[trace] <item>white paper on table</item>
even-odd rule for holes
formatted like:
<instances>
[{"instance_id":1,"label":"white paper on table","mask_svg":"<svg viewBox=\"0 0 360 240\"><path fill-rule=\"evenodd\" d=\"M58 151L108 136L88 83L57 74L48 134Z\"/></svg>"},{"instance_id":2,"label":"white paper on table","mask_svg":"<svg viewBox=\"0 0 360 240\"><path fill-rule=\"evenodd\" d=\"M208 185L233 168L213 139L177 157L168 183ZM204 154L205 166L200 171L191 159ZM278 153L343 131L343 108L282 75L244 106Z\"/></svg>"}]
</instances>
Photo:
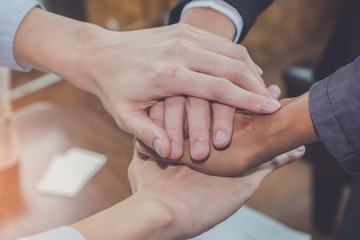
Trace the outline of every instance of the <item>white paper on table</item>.
<instances>
[{"instance_id":1,"label":"white paper on table","mask_svg":"<svg viewBox=\"0 0 360 240\"><path fill-rule=\"evenodd\" d=\"M255 210L245 206L241 207L235 214L209 231L197 237L193 238L193 240L266 240L311 240L311 236L308 234L294 230L275 220Z\"/></svg>"},{"instance_id":2,"label":"white paper on table","mask_svg":"<svg viewBox=\"0 0 360 240\"><path fill-rule=\"evenodd\" d=\"M67 197L73 197L77 195L88 181L100 170L102 166L106 163L107 159L105 155L100 154L79 148L72 148L63 154L54 156L49 165L43 177L39 183L37 188L38 192L43 194Z\"/></svg>"}]
</instances>

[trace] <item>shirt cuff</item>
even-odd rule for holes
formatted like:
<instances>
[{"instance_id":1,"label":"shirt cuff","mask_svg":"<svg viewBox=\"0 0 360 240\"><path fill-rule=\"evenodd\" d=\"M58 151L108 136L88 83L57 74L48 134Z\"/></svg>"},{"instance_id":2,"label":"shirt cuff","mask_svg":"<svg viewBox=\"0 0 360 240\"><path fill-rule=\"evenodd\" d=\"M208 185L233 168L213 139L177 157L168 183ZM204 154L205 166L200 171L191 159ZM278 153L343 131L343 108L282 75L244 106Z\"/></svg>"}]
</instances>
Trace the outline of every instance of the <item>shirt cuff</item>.
<instances>
[{"instance_id":1,"label":"shirt cuff","mask_svg":"<svg viewBox=\"0 0 360 240\"><path fill-rule=\"evenodd\" d=\"M219 12L223 14L229 18L234 24L236 28L236 34L233 40L233 42L237 43L239 41L240 37L244 24L243 18L242 17L238 11L232 6L226 2L222 0L197 0L186 4L183 9L181 13L181 17L190 9L200 7L205 7L210 8Z\"/></svg>"},{"instance_id":2,"label":"shirt cuff","mask_svg":"<svg viewBox=\"0 0 360 240\"><path fill-rule=\"evenodd\" d=\"M343 67L327 78L313 85L310 90L309 95L309 104L312 121L321 140L329 151L345 170L351 173L360 173L360 123L359 125L360 107L359 95L360 89L360 56L354 62Z\"/></svg>"},{"instance_id":3,"label":"shirt cuff","mask_svg":"<svg viewBox=\"0 0 360 240\"><path fill-rule=\"evenodd\" d=\"M37 1L29 0L1 0L0 3L0 61L0 65L16 70L23 71L29 71L30 68L23 67L18 64L15 59L13 53L13 48L14 40L17 30L25 16L27 15L29 11L35 7L43 8Z\"/></svg>"},{"instance_id":4,"label":"shirt cuff","mask_svg":"<svg viewBox=\"0 0 360 240\"><path fill-rule=\"evenodd\" d=\"M78 231L70 227L62 226L64 227L57 228L40 234L32 236L19 239L17 240L50 240L48 239L55 240L86 240Z\"/></svg>"}]
</instances>

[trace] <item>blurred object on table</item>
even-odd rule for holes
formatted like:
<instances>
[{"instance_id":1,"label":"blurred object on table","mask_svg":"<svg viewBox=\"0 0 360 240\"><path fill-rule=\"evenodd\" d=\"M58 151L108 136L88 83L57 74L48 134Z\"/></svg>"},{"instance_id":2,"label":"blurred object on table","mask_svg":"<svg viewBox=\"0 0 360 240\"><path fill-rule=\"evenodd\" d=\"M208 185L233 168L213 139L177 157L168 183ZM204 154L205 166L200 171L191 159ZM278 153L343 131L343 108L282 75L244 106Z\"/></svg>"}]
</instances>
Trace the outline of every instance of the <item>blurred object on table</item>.
<instances>
[{"instance_id":1,"label":"blurred object on table","mask_svg":"<svg viewBox=\"0 0 360 240\"><path fill-rule=\"evenodd\" d=\"M10 70L2 67L0 67L0 173L5 170L15 165L18 156L17 151L18 151L17 142L16 129L12 120L11 105L10 107L9 98L10 74Z\"/></svg>"}]
</instances>

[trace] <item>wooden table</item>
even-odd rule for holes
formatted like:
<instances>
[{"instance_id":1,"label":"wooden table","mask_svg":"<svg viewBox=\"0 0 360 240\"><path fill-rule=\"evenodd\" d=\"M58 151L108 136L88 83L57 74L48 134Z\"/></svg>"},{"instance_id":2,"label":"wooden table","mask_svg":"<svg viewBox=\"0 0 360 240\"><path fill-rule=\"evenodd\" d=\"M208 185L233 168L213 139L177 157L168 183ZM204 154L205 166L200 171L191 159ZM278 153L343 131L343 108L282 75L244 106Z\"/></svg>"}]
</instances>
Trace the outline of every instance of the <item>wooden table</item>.
<instances>
[{"instance_id":1,"label":"wooden table","mask_svg":"<svg viewBox=\"0 0 360 240\"><path fill-rule=\"evenodd\" d=\"M63 81L33 94L24 97L14 102L15 116L19 138L19 164L5 172L0 172L0 240L14 239L34 234L57 227L70 224L111 206L129 196L131 192L127 177L127 170L132 154L132 137L119 129L111 117L106 113L101 104L95 97L76 88ZM108 162L89 182L75 198L65 198L41 195L37 193L36 186L43 175L49 162L54 155L64 152L71 147L79 147L105 154L108 158Z\"/></svg>"},{"instance_id":2,"label":"wooden table","mask_svg":"<svg viewBox=\"0 0 360 240\"><path fill-rule=\"evenodd\" d=\"M104 110L102 105L97 98L63 81L40 91L17 100L12 104L18 117L16 121L18 125L20 141L20 164L6 173L0 173L0 240L13 240L17 238L41 232L56 227L70 224L111 206L131 195L130 187L127 178L127 168L132 155L132 137L119 130L111 116ZM265 180L252 198L248 201L247 205L266 214L287 225L298 230L316 234L311 225L312 173L311 167L307 162L301 161L297 162L277 171ZM89 182L76 198L62 198L38 195L36 191L36 186L52 156L61 153L74 146L81 147L107 155L109 161ZM33 111L26 113L20 111L33 103L41 103L34 107ZM331 240L333 235L325 236L319 235L316 239ZM26 76L17 76L18 82L26 81ZM342 208L346 202L346 196L342 201Z\"/></svg>"}]
</instances>

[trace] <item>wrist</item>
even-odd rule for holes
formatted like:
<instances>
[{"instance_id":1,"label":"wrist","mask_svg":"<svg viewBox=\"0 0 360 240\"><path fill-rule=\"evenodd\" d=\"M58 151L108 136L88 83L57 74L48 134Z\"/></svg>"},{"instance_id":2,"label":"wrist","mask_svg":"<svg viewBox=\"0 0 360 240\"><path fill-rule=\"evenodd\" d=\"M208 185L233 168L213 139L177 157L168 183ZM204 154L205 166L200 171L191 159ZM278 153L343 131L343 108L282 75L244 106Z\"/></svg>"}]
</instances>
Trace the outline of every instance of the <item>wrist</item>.
<instances>
[{"instance_id":1,"label":"wrist","mask_svg":"<svg viewBox=\"0 0 360 240\"><path fill-rule=\"evenodd\" d=\"M307 144L314 142L319 141L319 138L313 125L310 113L308 99L308 92L298 97L289 99L284 99L280 101L282 108L276 113L269 116L269 123L272 130L269 138L265 139L267 146L272 147L281 145L282 149L281 149L280 153L293 149L302 145Z\"/></svg>"},{"instance_id":2,"label":"wrist","mask_svg":"<svg viewBox=\"0 0 360 240\"><path fill-rule=\"evenodd\" d=\"M210 8L194 8L187 11L184 15L180 21L182 23L186 23L193 26L213 33L219 36L232 40L234 39L236 33L236 29L234 24L231 19L219 12Z\"/></svg>"},{"instance_id":3,"label":"wrist","mask_svg":"<svg viewBox=\"0 0 360 240\"><path fill-rule=\"evenodd\" d=\"M86 71L81 70L87 67L84 63L86 50L92 41L94 37L100 35L101 28L91 24L74 20L45 11L38 8L34 8L26 15L19 27L14 40L14 55L16 60L19 65L26 67L34 68L42 71L54 73L78 85L77 79L87 79L83 76Z\"/></svg>"},{"instance_id":4,"label":"wrist","mask_svg":"<svg viewBox=\"0 0 360 240\"><path fill-rule=\"evenodd\" d=\"M164 205L150 198L148 194L143 194L139 192L112 207L86 219L70 226L78 231L88 240L94 240L98 239L107 240L119 239L130 240L134 240L141 239L148 240L175 239L170 234L169 230L172 223L172 216Z\"/></svg>"}]
</instances>

